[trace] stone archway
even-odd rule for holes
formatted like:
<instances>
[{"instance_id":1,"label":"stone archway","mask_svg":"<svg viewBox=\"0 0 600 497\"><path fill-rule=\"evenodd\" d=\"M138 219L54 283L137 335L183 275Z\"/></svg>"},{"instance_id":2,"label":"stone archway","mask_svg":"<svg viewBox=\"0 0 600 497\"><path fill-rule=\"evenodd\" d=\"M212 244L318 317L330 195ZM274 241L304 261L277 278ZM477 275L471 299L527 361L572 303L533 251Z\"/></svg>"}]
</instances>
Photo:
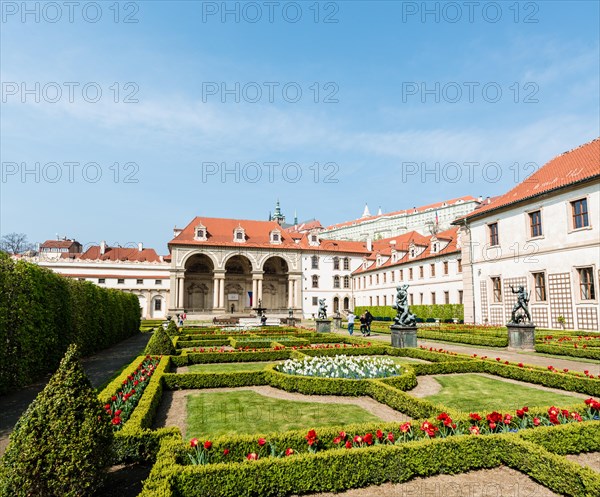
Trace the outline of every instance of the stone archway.
<instances>
[{"instance_id":1,"label":"stone archway","mask_svg":"<svg viewBox=\"0 0 600 497\"><path fill-rule=\"evenodd\" d=\"M196 254L187 259L185 266L185 286L183 304L187 312L199 312L212 309L213 305L214 266L212 260L207 256L203 254Z\"/></svg>"},{"instance_id":2,"label":"stone archway","mask_svg":"<svg viewBox=\"0 0 600 497\"><path fill-rule=\"evenodd\" d=\"M252 290L252 264L246 256L236 255L227 260L225 267L224 296L224 307L227 312L231 312L232 303L234 307L234 312L250 312L250 301L249 294Z\"/></svg>"},{"instance_id":3,"label":"stone archway","mask_svg":"<svg viewBox=\"0 0 600 497\"><path fill-rule=\"evenodd\" d=\"M289 268L286 260L278 256L274 256L267 259L263 265L263 277L262 298L263 306L270 310L284 311L288 308L289 294L289 286L288 282L289 278Z\"/></svg>"}]
</instances>

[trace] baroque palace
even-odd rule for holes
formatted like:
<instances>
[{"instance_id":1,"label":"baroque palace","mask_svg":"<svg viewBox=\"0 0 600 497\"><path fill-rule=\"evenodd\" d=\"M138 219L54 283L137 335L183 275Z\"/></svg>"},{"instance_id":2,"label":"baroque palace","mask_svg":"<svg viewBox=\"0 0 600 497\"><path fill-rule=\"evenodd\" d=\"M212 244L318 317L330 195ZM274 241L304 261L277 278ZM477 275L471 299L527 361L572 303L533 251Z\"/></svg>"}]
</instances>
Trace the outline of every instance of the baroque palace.
<instances>
[{"instance_id":1,"label":"baroque palace","mask_svg":"<svg viewBox=\"0 0 600 497\"><path fill-rule=\"evenodd\" d=\"M29 259L67 276L91 281L99 285L121 289L138 295L142 315L147 318L162 318L185 310L190 318L204 319L224 315L249 315L260 302L270 316L286 316L291 308L295 315L310 318L317 313L318 299L325 299L330 312L343 312L358 306L391 306L397 284L408 284L411 305L463 304L466 323L505 324L516 299L510 288L522 285L530 291L533 320L542 327L598 330L599 309L598 284L600 273L600 233L599 228L600 138L554 158L509 192L493 199L462 197L426 206L372 216L366 206L361 218L324 228L317 220L287 225L278 203L268 221L195 217L182 229L175 228L167 256L145 247L112 247L103 242L84 250L74 239L47 240Z\"/></svg>"}]
</instances>

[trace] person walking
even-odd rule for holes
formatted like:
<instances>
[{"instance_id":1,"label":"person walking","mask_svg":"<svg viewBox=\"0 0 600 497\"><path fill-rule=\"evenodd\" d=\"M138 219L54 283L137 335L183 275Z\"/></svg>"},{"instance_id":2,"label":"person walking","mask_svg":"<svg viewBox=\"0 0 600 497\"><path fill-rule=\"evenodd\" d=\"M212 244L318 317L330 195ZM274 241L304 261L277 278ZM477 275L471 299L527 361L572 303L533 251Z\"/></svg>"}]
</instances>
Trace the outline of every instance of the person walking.
<instances>
[{"instance_id":1,"label":"person walking","mask_svg":"<svg viewBox=\"0 0 600 497\"><path fill-rule=\"evenodd\" d=\"M348 318L347 328L350 336L354 335L353 334L354 329L355 315L350 311L348 314Z\"/></svg>"},{"instance_id":2,"label":"person walking","mask_svg":"<svg viewBox=\"0 0 600 497\"><path fill-rule=\"evenodd\" d=\"M371 324L374 318L373 317L371 313L370 313L368 309L365 313L366 328L367 334L366 332L366 336L370 336L371 332Z\"/></svg>"},{"instance_id":3,"label":"person walking","mask_svg":"<svg viewBox=\"0 0 600 497\"><path fill-rule=\"evenodd\" d=\"M362 313L359 319L360 323L360 330L362 335L365 336L367 328L366 326L366 322L365 313Z\"/></svg>"}]
</instances>

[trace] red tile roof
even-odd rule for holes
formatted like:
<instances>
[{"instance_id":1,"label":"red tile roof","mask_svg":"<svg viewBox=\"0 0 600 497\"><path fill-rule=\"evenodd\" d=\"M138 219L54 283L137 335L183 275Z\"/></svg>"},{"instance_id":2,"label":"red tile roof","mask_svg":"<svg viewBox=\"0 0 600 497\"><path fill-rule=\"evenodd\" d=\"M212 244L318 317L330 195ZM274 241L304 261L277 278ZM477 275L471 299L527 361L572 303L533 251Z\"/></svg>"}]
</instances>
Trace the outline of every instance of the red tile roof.
<instances>
[{"instance_id":1,"label":"red tile roof","mask_svg":"<svg viewBox=\"0 0 600 497\"><path fill-rule=\"evenodd\" d=\"M542 194L557 190L587 180L600 177L600 137L590 142L555 157L527 178L508 192L492 200L489 204L485 204L462 218L470 219L479 217L488 212L507 206L518 203Z\"/></svg>"},{"instance_id":2,"label":"red tile roof","mask_svg":"<svg viewBox=\"0 0 600 497\"><path fill-rule=\"evenodd\" d=\"M47 240L40 245L40 249L49 248L47 249L58 248L63 248L68 249L75 245L80 246L79 242L72 240Z\"/></svg>"},{"instance_id":3,"label":"red tile roof","mask_svg":"<svg viewBox=\"0 0 600 497\"><path fill-rule=\"evenodd\" d=\"M425 250L420 254L414 258L410 258L407 252L395 262L392 262L391 253L391 248L385 254L382 250L379 253L389 258L384 263L378 266L373 262L364 270L361 265L353 274L360 274L378 270L385 268L391 268L427 259L461 252L457 245L458 227L454 227L437 234L436 237L439 240L446 240L450 242L441 250L437 252L431 252L431 240L432 236L424 237L415 232L408 233L400 236L410 235L408 245L404 241L401 249L397 242L397 250L407 251L411 238L415 245L426 246ZM418 238L412 239L413 235L426 239L425 245L421 240L416 244ZM385 240L379 240L378 242L388 242L388 246L390 238ZM371 257L373 260L377 257Z\"/></svg>"},{"instance_id":4,"label":"red tile roof","mask_svg":"<svg viewBox=\"0 0 600 497\"><path fill-rule=\"evenodd\" d=\"M285 231L292 232L302 232L322 228L320 221L316 220L312 220L288 227Z\"/></svg>"},{"instance_id":5,"label":"red tile roof","mask_svg":"<svg viewBox=\"0 0 600 497\"><path fill-rule=\"evenodd\" d=\"M117 261L144 262L161 262L160 257L153 248L145 248L140 251L138 248L106 247L105 252L102 256L100 246L92 246L82 254L79 259L90 260Z\"/></svg>"},{"instance_id":6,"label":"red tile roof","mask_svg":"<svg viewBox=\"0 0 600 497\"><path fill-rule=\"evenodd\" d=\"M174 238L169 242L169 246L175 245L218 246L235 247L241 249L245 247L254 248L265 248L283 250L319 250L355 253L367 253L365 242L329 240L321 240L319 246L311 246L305 233L299 238L298 234L289 232L274 221L263 221L200 217L196 217ZM199 225L203 225L207 232L207 241L195 240L195 228ZM234 242L234 230L240 226L245 230L245 243ZM281 244L270 243L270 234L274 229L281 232Z\"/></svg>"},{"instance_id":7,"label":"red tile roof","mask_svg":"<svg viewBox=\"0 0 600 497\"><path fill-rule=\"evenodd\" d=\"M422 212L431 209L437 209L441 208L446 204L450 206L461 200L464 202L473 201L477 202L477 198L470 196L465 196L448 200L410 209L401 210L388 213L361 218L328 226L325 230L332 230L350 226L354 224L358 225L364 222L376 220L376 219L404 214L411 214L414 212Z\"/></svg>"}]
</instances>

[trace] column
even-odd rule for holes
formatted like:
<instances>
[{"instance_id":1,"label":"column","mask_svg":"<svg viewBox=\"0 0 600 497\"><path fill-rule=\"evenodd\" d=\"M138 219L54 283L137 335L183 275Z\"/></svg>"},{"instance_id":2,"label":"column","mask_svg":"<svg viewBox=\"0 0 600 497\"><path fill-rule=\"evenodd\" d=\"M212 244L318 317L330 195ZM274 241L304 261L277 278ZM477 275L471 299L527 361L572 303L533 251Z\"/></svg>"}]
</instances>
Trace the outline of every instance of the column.
<instances>
[{"instance_id":1,"label":"column","mask_svg":"<svg viewBox=\"0 0 600 497\"><path fill-rule=\"evenodd\" d=\"M262 285L263 271L253 271L252 274L253 308L258 306L258 300L261 299L262 301Z\"/></svg>"},{"instance_id":2,"label":"column","mask_svg":"<svg viewBox=\"0 0 600 497\"><path fill-rule=\"evenodd\" d=\"M287 303L288 308L293 308L294 306L294 281L292 278L288 277L288 305Z\"/></svg>"},{"instance_id":3,"label":"column","mask_svg":"<svg viewBox=\"0 0 600 497\"><path fill-rule=\"evenodd\" d=\"M176 272L170 272L170 285L169 308L172 310L177 307L177 294L178 290L177 283L177 276Z\"/></svg>"},{"instance_id":4,"label":"column","mask_svg":"<svg viewBox=\"0 0 600 497\"><path fill-rule=\"evenodd\" d=\"M178 306L176 306L180 309L183 309L184 305L184 277L185 276L181 275L178 278Z\"/></svg>"},{"instance_id":5,"label":"column","mask_svg":"<svg viewBox=\"0 0 600 497\"><path fill-rule=\"evenodd\" d=\"M220 284L219 293L219 308L225 308L225 296L224 294L225 290L224 286L225 288L224 282L225 284L224 274L223 277L219 279L219 286Z\"/></svg>"},{"instance_id":6,"label":"column","mask_svg":"<svg viewBox=\"0 0 600 497\"><path fill-rule=\"evenodd\" d=\"M302 293L302 277L298 275L295 279L295 307L301 311L303 310Z\"/></svg>"},{"instance_id":7,"label":"column","mask_svg":"<svg viewBox=\"0 0 600 497\"><path fill-rule=\"evenodd\" d=\"M219 290L219 280L216 275L213 275L213 301L212 308L214 309L218 308Z\"/></svg>"},{"instance_id":8,"label":"column","mask_svg":"<svg viewBox=\"0 0 600 497\"><path fill-rule=\"evenodd\" d=\"M146 305L145 314L147 319L152 319L152 299L151 292L147 291L145 295L146 299Z\"/></svg>"},{"instance_id":9,"label":"column","mask_svg":"<svg viewBox=\"0 0 600 497\"><path fill-rule=\"evenodd\" d=\"M257 291L257 303L259 298L262 302L262 297L263 283L262 274L261 276L257 283L258 286Z\"/></svg>"}]
</instances>

